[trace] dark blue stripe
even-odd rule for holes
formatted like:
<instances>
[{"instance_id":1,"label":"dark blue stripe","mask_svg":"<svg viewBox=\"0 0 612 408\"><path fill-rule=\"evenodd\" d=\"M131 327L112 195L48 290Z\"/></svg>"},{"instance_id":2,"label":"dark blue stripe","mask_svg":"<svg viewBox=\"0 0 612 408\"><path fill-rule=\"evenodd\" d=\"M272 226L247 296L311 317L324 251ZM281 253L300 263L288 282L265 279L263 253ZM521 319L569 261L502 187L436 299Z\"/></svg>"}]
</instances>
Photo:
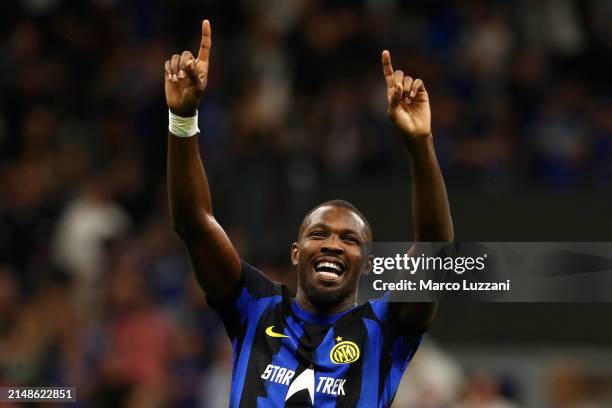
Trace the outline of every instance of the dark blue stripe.
<instances>
[{"instance_id":1,"label":"dark blue stripe","mask_svg":"<svg viewBox=\"0 0 612 408\"><path fill-rule=\"evenodd\" d=\"M378 383L379 365L382 341L380 328L377 322L370 319L364 318L363 321L368 334L366 344L366 349L362 351L361 358L363 359L362 372L362 378L360 394L357 407L377 407L378 397L377 393L378 389Z\"/></svg>"},{"instance_id":2,"label":"dark blue stripe","mask_svg":"<svg viewBox=\"0 0 612 408\"><path fill-rule=\"evenodd\" d=\"M244 338L234 378L233 378L230 397L230 407L238 407L242 394L249 360L254 337L258 322L264 312L267 308L275 305L281 301L282 297L278 295L251 300L248 305L244 303L244 298L248 299L248 295L245 296L241 295L236 304L237 309L240 301L239 313L243 313L242 318L248 320L246 333Z\"/></svg>"}]
</instances>

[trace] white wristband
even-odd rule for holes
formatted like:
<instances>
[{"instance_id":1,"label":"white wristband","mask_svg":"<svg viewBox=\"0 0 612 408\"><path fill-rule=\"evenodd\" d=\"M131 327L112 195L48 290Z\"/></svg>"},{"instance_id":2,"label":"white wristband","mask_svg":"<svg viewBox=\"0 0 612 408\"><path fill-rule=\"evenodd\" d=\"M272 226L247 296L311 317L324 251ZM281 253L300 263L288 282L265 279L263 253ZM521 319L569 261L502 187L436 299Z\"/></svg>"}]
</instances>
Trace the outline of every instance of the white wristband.
<instances>
[{"instance_id":1,"label":"white wristband","mask_svg":"<svg viewBox=\"0 0 612 408\"><path fill-rule=\"evenodd\" d=\"M195 116L189 117L183 117L175 115L169 110L169 132L179 137L191 137L200 132L198 125L198 114L197 109Z\"/></svg>"}]
</instances>

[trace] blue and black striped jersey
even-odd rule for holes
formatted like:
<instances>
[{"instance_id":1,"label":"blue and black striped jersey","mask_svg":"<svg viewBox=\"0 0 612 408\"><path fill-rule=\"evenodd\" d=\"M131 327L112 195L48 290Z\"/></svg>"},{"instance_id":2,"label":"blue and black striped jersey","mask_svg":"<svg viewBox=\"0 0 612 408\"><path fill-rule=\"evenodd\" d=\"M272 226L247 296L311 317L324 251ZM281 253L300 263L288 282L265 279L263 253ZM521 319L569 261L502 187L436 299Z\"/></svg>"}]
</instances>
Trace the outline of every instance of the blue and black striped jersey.
<instances>
[{"instance_id":1,"label":"blue and black striped jersey","mask_svg":"<svg viewBox=\"0 0 612 408\"><path fill-rule=\"evenodd\" d=\"M385 297L358 306L337 315L314 315L300 308L291 296L287 287L271 281L255 268L242 262L243 280L236 294L225 304L210 304L220 315L233 346L233 365L230 407L387 407L391 405L402 375L422 340L422 336L408 336L400 332Z\"/></svg>"}]
</instances>

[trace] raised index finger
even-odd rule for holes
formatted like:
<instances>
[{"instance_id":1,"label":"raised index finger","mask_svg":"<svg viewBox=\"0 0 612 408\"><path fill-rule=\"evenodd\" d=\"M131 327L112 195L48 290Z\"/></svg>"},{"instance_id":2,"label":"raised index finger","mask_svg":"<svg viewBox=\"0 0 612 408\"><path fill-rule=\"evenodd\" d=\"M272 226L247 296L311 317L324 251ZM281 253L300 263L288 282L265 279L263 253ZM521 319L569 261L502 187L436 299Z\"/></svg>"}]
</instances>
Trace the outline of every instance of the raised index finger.
<instances>
[{"instance_id":1,"label":"raised index finger","mask_svg":"<svg viewBox=\"0 0 612 408\"><path fill-rule=\"evenodd\" d=\"M208 63L212 40L211 29L210 23L207 19L202 22L202 34L200 47L197 59L204 62Z\"/></svg>"},{"instance_id":2,"label":"raised index finger","mask_svg":"<svg viewBox=\"0 0 612 408\"><path fill-rule=\"evenodd\" d=\"M391 60L390 53L387 49L382 52L382 57L383 73L385 78L386 84L388 88L394 88L393 72L394 72L391 64Z\"/></svg>"}]
</instances>

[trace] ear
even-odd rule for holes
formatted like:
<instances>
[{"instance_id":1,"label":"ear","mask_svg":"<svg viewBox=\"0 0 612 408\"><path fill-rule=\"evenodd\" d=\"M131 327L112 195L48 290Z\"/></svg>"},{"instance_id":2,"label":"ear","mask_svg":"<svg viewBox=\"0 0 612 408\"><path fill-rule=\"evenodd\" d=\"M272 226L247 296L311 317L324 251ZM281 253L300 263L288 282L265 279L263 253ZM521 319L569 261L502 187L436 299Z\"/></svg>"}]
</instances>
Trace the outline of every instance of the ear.
<instances>
[{"instance_id":1,"label":"ear","mask_svg":"<svg viewBox=\"0 0 612 408\"><path fill-rule=\"evenodd\" d=\"M366 275L370 275L368 274L372 271L374 255L370 254L365 262L361 273L365 276Z\"/></svg>"},{"instance_id":2,"label":"ear","mask_svg":"<svg viewBox=\"0 0 612 408\"><path fill-rule=\"evenodd\" d=\"M299 253L298 246L297 242L293 242L291 246L290 255L291 259L291 263L293 266L297 266L298 264L298 257Z\"/></svg>"}]
</instances>

